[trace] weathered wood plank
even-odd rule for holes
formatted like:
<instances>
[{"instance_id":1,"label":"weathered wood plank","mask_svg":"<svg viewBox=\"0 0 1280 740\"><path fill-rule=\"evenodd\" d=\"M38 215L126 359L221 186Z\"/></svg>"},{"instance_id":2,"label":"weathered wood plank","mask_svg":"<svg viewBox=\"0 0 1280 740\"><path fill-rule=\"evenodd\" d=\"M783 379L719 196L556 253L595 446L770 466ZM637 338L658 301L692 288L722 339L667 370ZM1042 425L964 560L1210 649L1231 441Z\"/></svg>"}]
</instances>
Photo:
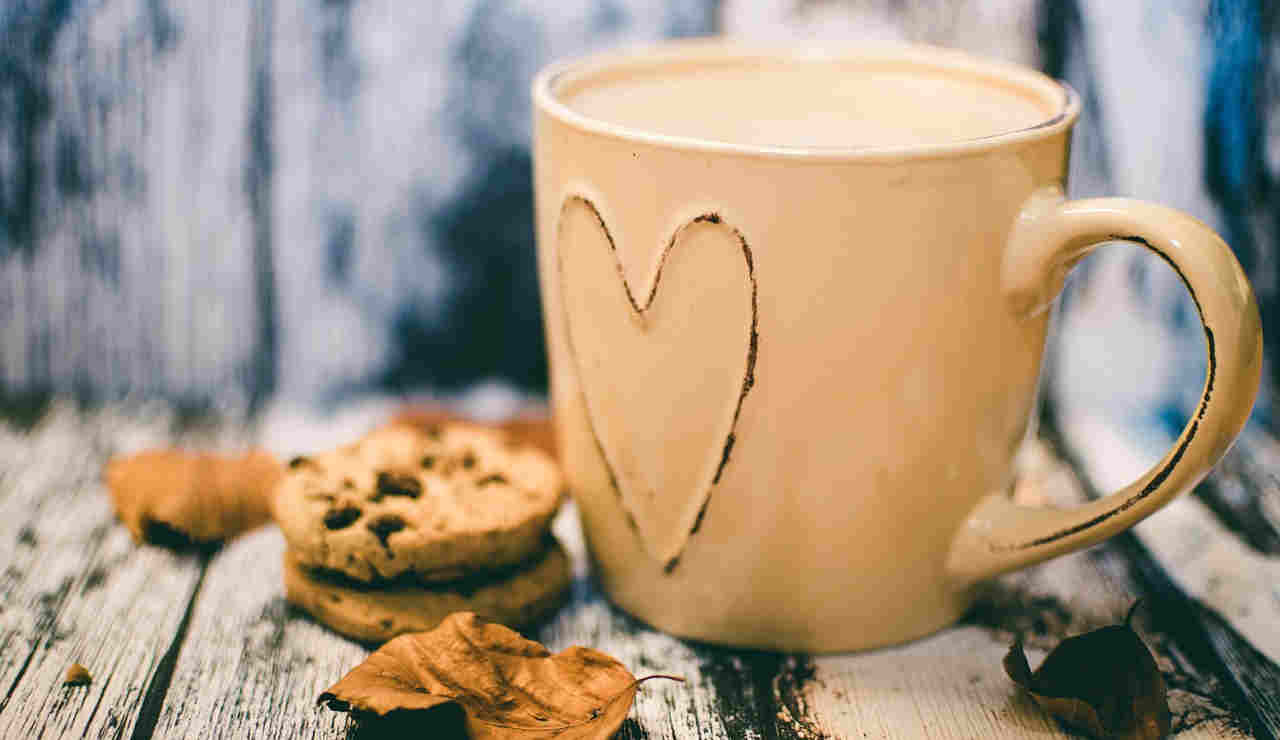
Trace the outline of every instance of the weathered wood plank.
<instances>
[{"instance_id":1,"label":"weathered wood plank","mask_svg":"<svg viewBox=\"0 0 1280 740\"><path fill-rule=\"evenodd\" d=\"M1226 526L1239 534L1251 547L1268 556L1280 556L1280 454L1280 442L1262 430L1253 427L1246 429L1210 479L1216 485L1220 505L1206 501Z\"/></svg>"},{"instance_id":2,"label":"weathered wood plank","mask_svg":"<svg viewBox=\"0 0 1280 740\"><path fill-rule=\"evenodd\" d=\"M1151 595L1129 572L1120 549L1107 544L1091 551L1061 558L1022 572L1005 576L990 584L961 625L912 644L859 655L814 658L814 678L802 694L814 726L831 737L845 737L862 732L871 737L1040 737L1063 734L1054 721L1011 684L1000 667L1003 655L1016 635L1024 639L1033 665L1064 637L1120 621L1135 599ZM1140 618L1137 625L1156 656L1169 685L1176 737L1247 737L1234 715L1231 698L1218 689L1210 667L1187 658L1177 636L1161 630L1151 620ZM1084 495L1074 473L1039 442L1024 450L1018 498L1032 505L1071 505Z\"/></svg>"},{"instance_id":3,"label":"weathered wood plank","mask_svg":"<svg viewBox=\"0 0 1280 740\"><path fill-rule=\"evenodd\" d=\"M315 706L318 695L366 657L369 650L327 630L292 608L284 601L282 561L285 543L274 526L229 543L210 562L156 727L159 737L342 737L351 729L347 716ZM267 407L253 429L245 430L262 446L283 457L342 444L388 419L398 403L385 397L350 403L328 411L278 400ZM468 410L484 416L520 402L510 395L498 398L482 394L467 401Z\"/></svg>"},{"instance_id":4,"label":"weathered wood plank","mask_svg":"<svg viewBox=\"0 0 1280 740\"><path fill-rule=\"evenodd\" d=\"M0 737L72 736L119 737L133 730L165 656L175 642L186 606L197 588L202 567L196 557L134 546L124 528L115 524L99 477L102 464L113 451L174 439L175 417L170 411L149 407L84 414L67 405L56 405L29 433L0 425L0 562L5 564L0 581L0 693ZM64 671L75 661L86 665L94 679L84 688L63 688Z\"/></svg>"},{"instance_id":5,"label":"weathered wood plank","mask_svg":"<svg viewBox=\"0 0 1280 740\"><path fill-rule=\"evenodd\" d=\"M215 553L204 572L196 558L133 546L114 523L96 477L103 458L113 451L195 436L202 446L227 447L252 436L278 453L333 444L384 419L389 405L381 401L357 405L328 416L309 416L283 406L272 409L255 429L233 423L181 434L172 415L110 409L85 415L58 405L29 435L0 428L0 562L15 563L0 584L0 688L10 692L0 705L0 736L40 734L176 736L342 737L354 729L345 716L315 707L315 696L364 658L367 650L331 633L285 605L281 580L282 539L274 528L251 534ZM1243 687L1232 669L1265 676L1268 659L1237 637L1229 623L1215 627L1216 611L1199 612L1169 584L1133 565L1138 542L1110 544L996 581L961 625L910 645L852 655L811 657L725 649L682 641L652 630L608 605L588 573L585 546L571 506L557 520L554 528L575 558L574 602L531 634L555 650L584 643L614 654L640 675L657 672L684 675L687 684L646 684L620 737L629 738L1012 737L1065 736L1057 724L1018 692L1003 674L999 661L1015 633L1025 638L1034 662L1063 637L1118 620L1137 595L1158 602L1139 625L1166 673L1178 737L1230 738L1273 735L1267 686ZM1026 457L1021 496L1058 504L1078 500L1083 490L1071 470L1042 446L1033 446ZM61 672L75 659L89 666L96 681L86 689L63 689ZM1169 602L1190 618L1160 619Z\"/></svg>"},{"instance_id":6,"label":"weathered wood plank","mask_svg":"<svg viewBox=\"0 0 1280 740\"><path fill-rule=\"evenodd\" d=\"M277 529L269 527L230 543L211 560L156 728L159 737L253 737L270 738L341 737L347 732L348 718L315 705L319 694L367 656L367 650L294 613L284 600L282 565L284 542Z\"/></svg>"},{"instance_id":7,"label":"weathered wood plank","mask_svg":"<svg viewBox=\"0 0 1280 740\"><path fill-rule=\"evenodd\" d=\"M1232 682L1235 690L1247 700L1259 736L1280 737L1280 623L1280 555L1264 553L1246 543L1246 534L1230 530L1197 496L1183 496L1132 530L1137 552L1126 553L1129 562L1139 568L1145 556L1170 580L1170 587L1190 596L1194 622L1229 674L1222 679ZM1125 435L1106 422L1085 414L1060 417L1057 423L1069 452L1079 459L1086 482L1096 491L1111 491L1135 479L1164 452L1161 440L1138 441ZM1255 481L1259 491L1273 484L1265 481ZM1258 473L1269 479L1275 474L1259 468Z\"/></svg>"},{"instance_id":8,"label":"weathered wood plank","mask_svg":"<svg viewBox=\"0 0 1280 740\"><path fill-rule=\"evenodd\" d=\"M367 649L336 635L290 608L283 600L281 559L285 544L276 529L257 532L228 545L211 562L156 730L160 736L193 737L222 733L228 736L279 737L341 737L351 730L347 716L316 707L316 697L367 656ZM699 663L693 649L676 639L646 629L609 607L583 577L585 566L572 512L566 512L557 522L557 530L575 555L578 574L574 605L562 611L553 621L530 634L556 650L571 644L589 644L611 652L639 672L673 672L691 677L692 692L670 687L648 686L636 703L662 719L669 731L655 733L659 737L730 738L717 718L718 705L705 678L698 684ZM620 737L652 737L631 720Z\"/></svg>"},{"instance_id":9,"label":"weathered wood plank","mask_svg":"<svg viewBox=\"0 0 1280 740\"><path fill-rule=\"evenodd\" d=\"M1280 556L1280 480L1276 476L1280 469L1280 447L1272 437L1257 429L1247 428L1212 474L1196 488L1195 494L1222 524L1246 545L1264 556Z\"/></svg>"},{"instance_id":10,"label":"weathered wood plank","mask_svg":"<svg viewBox=\"0 0 1280 740\"><path fill-rule=\"evenodd\" d=\"M1187 496L1177 499L1152 518L1138 525L1134 531L1183 591L1213 606L1258 649L1273 661L1280 661L1280 601L1275 590L1280 581L1280 556L1266 554L1248 546L1242 536L1227 528L1197 497ZM1100 491L1111 491L1139 477L1163 450L1157 441L1143 445L1090 418L1067 419L1060 423L1065 439L1083 464L1083 470Z\"/></svg>"},{"instance_id":11,"label":"weathered wood plank","mask_svg":"<svg viewBox=\"0 0 1280 740\"><path fill-rule=\"evenodd\" d=\"M33 0L6 4L0 25L0 388L12 392L42 388L106 396L128 391L235 402L253 401L274 390L316 401L371 384L438 382L460 385L488 372L528 385L546 385L533 255L529 79L550 60L620 43L713 31L714 1L517 4L465 1L431 4L431 13L384 0L327 3L308 0Z\"/></svg>"},{"instance_id":12,"label":"weathered wood plank","mask_svg":"<svg viewBox=\"0 0 1280 740\"><path fill-rule=\"evenodd\" d=\"M696 738L704 740L746 737L751 731L766 737L765 724L774 722L774 717L763 716L752 696L760 655L735 656L712 647L692 644L651 629L608 604L590 574L586 547L575 507L571 503L556 520L554 531L573 558L575 579L573 601L536 634L554 652L573 645L587 645L605 651L623 662L638 676L660 673L685 677L685 683L651 682L637 695L632 713L618 737L633 740L644 738ZM777 656L763 656L765 660L777 665Z\"/></svg>"},{"instance_id":13,"label":"weathered wood plank","mask_svg":"<svg viewBox=\"0 0 1280 740\"><path fill-rule=\"evenodd\" d=\"M557 521L557 531L574 555L578 572L574 603L534 634L555 650L571 644L589 644L612 653L639 672L667 672L685 675L688 684L650 687L639 696L623 737L845 736L857 732L890 737L906 734L1027 736L1060 733L1052 720L1020 696L1000 671L1000 659L1015 631L1041 653L1062 637L1117 620L1139 591L1115 551L1066 559L1034 571L1003 579L978 605L968 624L912 645L860 655L816 658L734 651L687 643L651 630L607 605L588 577L581 535L570 510ZM216 727L259 734L335 734L345 730L341 718L320 715L310 705L316 695L364 656L364 650L295 617L279 601L279 539L265 534L235 544L214 560L159 728L166 734L186 734ZM1167 634L1150 636L1168 671L1180 734L1202 737L1239 737L1239 724L1205 668L1187 662ZM332 443L330 431L370 427L384 407L375 403L324 423L294 419L291 413L268 414L267 445L280 448L298 439L297 429L310 428L313 442ZM1059 497L1080 495L1072 475L1040 450L1040 476L1058 478ZM244 571L258 563L265 578L245 584ZM241 644L237 659L229 657L226 645Z\"/></svg>"},{"instance_id":14,"label":"weathered wood plank","mask_svg":"<svg viewBox=\"0 0 1280 740\"><path fill-rule=\"evenodd\" d=\"M999 663L1015 632L1028 641L1034 660L1065 636L1117 621L1140 592L1116 550L1079 555L1000 580L985 594L965 624L914 644L856 655L813 658L719 648L682 641L650 629L608 605L589 577L582 536L571 507L556 521L556 531L574 557L576 576L573 603L532 635L556 651L572 644L587 644L615 655L639 674L658 672L685 676L686 684L650 684L638 697L621 738L869 737L1066 736L1053 720L1018 693L1004 675ZM212 562L158 728L163 735L190 735L218 731L259 736L337 736L349 730L343 718L313 707L316 695L365 657L364 649L335 636L288 609L281 600L279 559L284 546L276 533L264 532L232 544ZM1147 632L1173 690L1171 697L1179 736L1225 738L1246 736L1210 672L1184 657L1177 643L1165 633ZM1064 495L1079 495L1072 474L1040 448L1041 477L1053 477Z\"/></svg>"},{"instance_id":15,"label":"weathered wood plank","mask_svg":"<svg viewBox=\"0 0 1280 740\"><path fill-rule=\"evenodd\" d=\"M2 21L8 74L0 74L0 95L17 102L0 115L0 190L23 230L0 228L0 384L11 390L52 388L106 395L142 391L243 402L261 379L244 370L274 348L260 344L263 305L253 289L270 277L255 258L259 230L268 226L245 181L258 169L256 77L270 60L252 54L250 2L111 0L104 2L37 2L15 5Z\"/></svg>"}]
</instances>

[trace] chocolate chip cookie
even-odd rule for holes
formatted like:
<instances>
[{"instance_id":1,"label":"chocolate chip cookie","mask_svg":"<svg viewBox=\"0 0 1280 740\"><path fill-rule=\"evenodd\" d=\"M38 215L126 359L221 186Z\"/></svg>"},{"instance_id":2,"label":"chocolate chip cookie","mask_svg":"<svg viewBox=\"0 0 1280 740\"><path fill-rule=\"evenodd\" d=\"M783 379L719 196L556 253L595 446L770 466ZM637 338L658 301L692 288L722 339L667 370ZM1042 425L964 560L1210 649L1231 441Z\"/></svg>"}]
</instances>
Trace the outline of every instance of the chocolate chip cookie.
<instances>
[{"instance_id":1,"label":"chocolate chip cookie","mask_svg":"<svg viewBox=\"0 0 1280 740\"><path fill-rule=\"evenodd\" d=\"M376 582L411 573L424 582L455 580L472 573L509 567L526 560L543 547L543 536L560 502L562 482L557 466L546 454L530 446L517 444L501 432L466 424L445 424L424 428L396 425L377 430L358 442L321 454L290 460L272 501L273 513L299 566L336 572L362 582Z\"/></svg>"},{"instance_id":2,"label":"chocolate chip cookie","mask_svg":"<svg viewBox=\"0 0 1280 740\"><path fill-rule=\"evenodd\" d=\"M561 546L548 536L543 549L526 562L508 570L449 583L420 583L411 574L374 586L303 566L292 551L285 553L285 585L288 600L337 632L364 642L381 643L403 633L433 630L449 613L471 611L488 620L514 627L533 623L552 612L565 599L570 581L569 559Z\"/></svg>"}]
</instances>

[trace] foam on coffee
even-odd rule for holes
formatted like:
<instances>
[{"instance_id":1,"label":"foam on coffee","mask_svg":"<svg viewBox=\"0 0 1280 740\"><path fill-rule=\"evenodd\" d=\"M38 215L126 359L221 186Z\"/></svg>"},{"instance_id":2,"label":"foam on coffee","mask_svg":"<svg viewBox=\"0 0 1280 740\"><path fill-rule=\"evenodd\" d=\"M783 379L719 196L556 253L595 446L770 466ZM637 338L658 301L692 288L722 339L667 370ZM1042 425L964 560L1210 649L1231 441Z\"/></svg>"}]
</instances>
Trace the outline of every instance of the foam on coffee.
<instances>
[{"instance_id":1,"label":"foam on coffee","mask_svg":"<svg viewBox=\"0 0 1280 740\"><path fill-rule=\"evenodd\" d=\"M556 88L556 96L570 108L585 116L638 131L751 146L841 148L932 145L976 139L1029 128L1054 118L1064 105L1042 91L1021 88L971 71L907 62L876 59L799 57L692 60L679 65L619 66L563 81Z\"/></svg>"}]
</instances>

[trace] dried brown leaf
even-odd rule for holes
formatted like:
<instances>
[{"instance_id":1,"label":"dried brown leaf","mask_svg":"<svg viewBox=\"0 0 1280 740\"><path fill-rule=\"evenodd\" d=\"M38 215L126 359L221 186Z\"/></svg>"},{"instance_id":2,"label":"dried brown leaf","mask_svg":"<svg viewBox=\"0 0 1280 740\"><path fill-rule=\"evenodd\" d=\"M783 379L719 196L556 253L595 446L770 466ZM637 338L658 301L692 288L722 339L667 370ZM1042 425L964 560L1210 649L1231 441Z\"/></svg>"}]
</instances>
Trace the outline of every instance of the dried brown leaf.
<instances>
[{"instance_id":1,"label":"dried brown leaf","mask_svg":"<svg viewBox=\"0 0 1280 740\"><path fill-rule=\"evenodd\" d=\"M282 475L282 466L272 455L261 451L251 451L238 457L170 450L154 450L110 461L104 474L117 516L127 526L136 541L174 546L212 544L231 538L265 523L270 519L269 503L271 492Z\"/></svg>"},{"instance_id":2,"label":"dried brown leaf","mask_svg":"<svg viewBox=\"0 0 1280 740\"><path fill-rule=\"evenodd\" d=\"M74 663L67 669L63 686L83 686L91 683L92 679L88 670L82 665L78 663Z\"/></svg>"},{"instance_id":3,"label":"dried brown leaf","mask_svg":"<svg viewBox=\"0 0 1280 740\"><path fill-rule=\"evenodd\" d=\"M545 409L539 408L528 409L497 423L486 424L455 413L439 405L422 403L405 406L392 417L389 424L406 424L423 430L446 423L467 423L488 428L497 428L506 433L511 440L536 447L556 458L556 444L549 416Z\"/></svg>"},{"instance_id":4,"label":"dried brown leaf","mask_svg":"<svg viewBox=\"0 0 1280 740\"><path fill-rule=\"evenodd\" d=\"M388 642L319 697L319 701L336 710L386 716L407 711L437 710L429 715L437 724L423 727L437 731L450 717L436 715L446 706L462 707L467 737L477 740L515 740L553 737L562 740L608 739L621 725L629 711L640 682L616 659L587 647L572 647L553 656L544 646L498 624L486 622L468 611L452 614L433 631L400 636Z\"/></svg>"},{"instance_id":5,"label":"dried brown leaf","mask_svg":"<svg viewBox=\"0 0 1280 740\"><path fill-rule=\"evenodd\" d=\"M1166 687L1157 665L1148 648L1126 620L1126 624L1109 626L1063 640L1045 659L1036 671L1031 671L1020 641L1015 643L1004 658L1005 671L1013 681L1028 691L1038 704L1066 723L1098 737L1131 740L1157 740L1169 735L1171 720L1166 697Z\"/></svg>"}]
</instances>

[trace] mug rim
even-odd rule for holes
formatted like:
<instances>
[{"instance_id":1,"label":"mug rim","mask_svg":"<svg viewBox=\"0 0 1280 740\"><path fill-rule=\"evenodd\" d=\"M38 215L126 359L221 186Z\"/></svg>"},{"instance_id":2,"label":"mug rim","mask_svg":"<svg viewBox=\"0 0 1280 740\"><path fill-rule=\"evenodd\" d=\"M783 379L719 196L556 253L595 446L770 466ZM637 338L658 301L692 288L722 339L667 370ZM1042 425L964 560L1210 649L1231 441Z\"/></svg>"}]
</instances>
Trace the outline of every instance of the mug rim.
<instances>
[{"instance_id":1,"label":"mug rim","mask_svg":"<svg viewBox=\"0 0 1280 740\"><path fill-rule=\"evenodd\" d=\"M805 160L891 162L968 155L1049 138L1070 129L1082 110L1079 95L1066 83L1023 65L990 59L954 49L927 44L878 41L874 42L761 44L712 37L671 41L631 47L553 62L538 72L531 86L535 109L575 129L609 138L684 151ZM989 85L1000 84L1030 93L1043 101L1057 98L1057 111L1044 120L1028 127L976 137L924 144L853 146L811 146L746 144L693 136L658 133L603 120L574 110L557 95L557 86L612 70L661 66L684 62L747 61L852 61L857 60L901 62L971 75Z\"/></svg>"}]
</instances>

